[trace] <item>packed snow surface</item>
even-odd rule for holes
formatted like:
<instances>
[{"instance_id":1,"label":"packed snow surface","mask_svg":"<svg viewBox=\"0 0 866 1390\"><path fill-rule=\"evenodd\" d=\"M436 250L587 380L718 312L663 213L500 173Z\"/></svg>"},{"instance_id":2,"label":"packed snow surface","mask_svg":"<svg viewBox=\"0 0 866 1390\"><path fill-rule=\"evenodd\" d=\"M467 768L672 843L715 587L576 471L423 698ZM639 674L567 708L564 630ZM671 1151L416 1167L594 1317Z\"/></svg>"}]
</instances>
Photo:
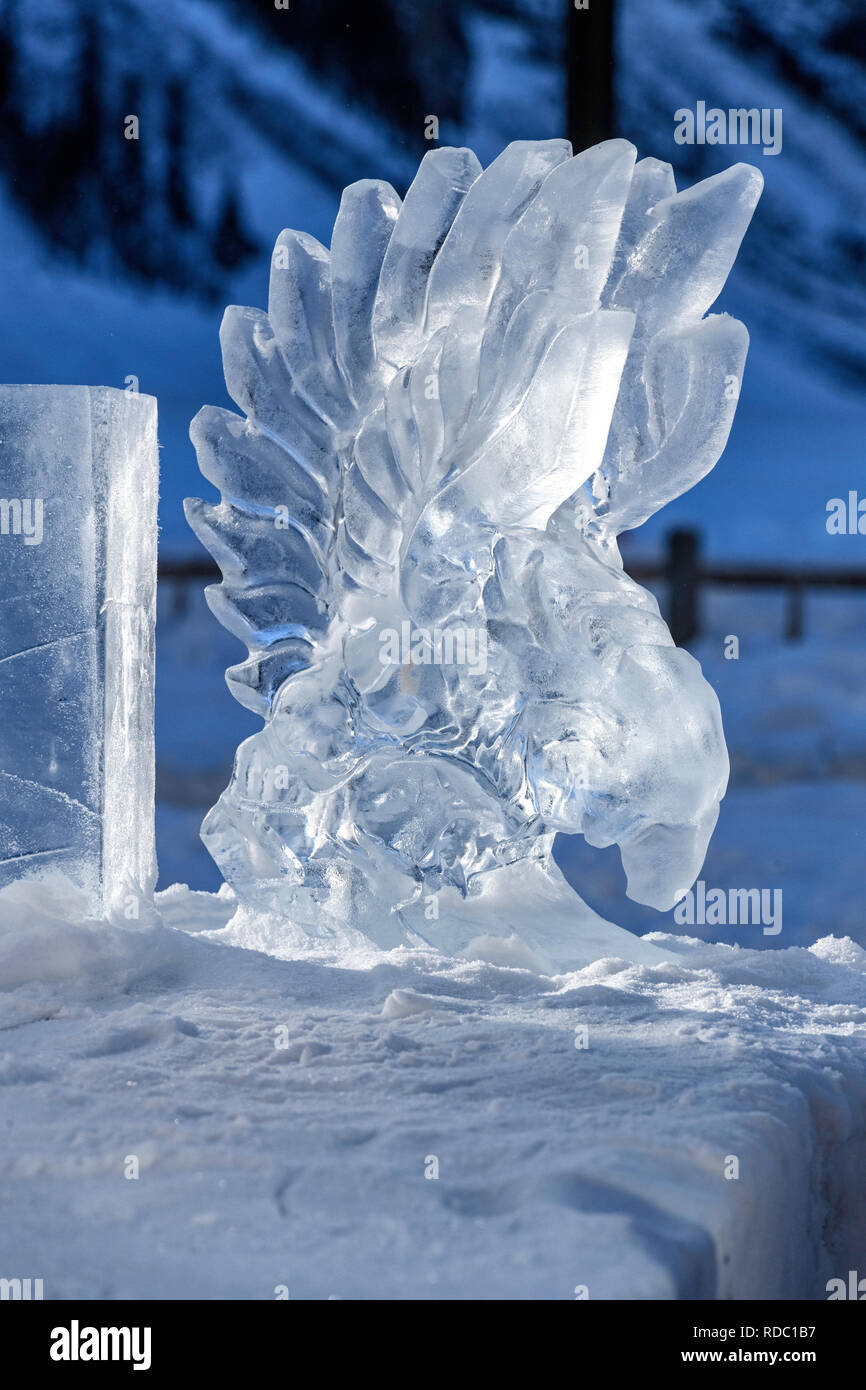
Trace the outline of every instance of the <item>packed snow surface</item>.
<instances>
[{"instance_id":1,"label":"packed snow surface","mask_svg":"<svg viewBox=\"0 0 866 1390\"><path fill-rule=\"evenodd\" d=\"M0 1090L5 1137L0 1188L0 1276L43 1278L46 1298L616 1298L826 1298L826 1281L859 1266L866 1227L862 1190L866 1085L866 952L849 940L827 937L809 948L760 951L655 934L663 964L632 965L611 958L555 978L536 973L519 950L498 939L489 959L460 959L404 949L285 960L263 952L286 944L264 918L238 911L230 893L199 894L177 885L158 896L152 917L122 926L81 919L82 902L61 879L0 891Z\"/></svg>"}]
</instances>

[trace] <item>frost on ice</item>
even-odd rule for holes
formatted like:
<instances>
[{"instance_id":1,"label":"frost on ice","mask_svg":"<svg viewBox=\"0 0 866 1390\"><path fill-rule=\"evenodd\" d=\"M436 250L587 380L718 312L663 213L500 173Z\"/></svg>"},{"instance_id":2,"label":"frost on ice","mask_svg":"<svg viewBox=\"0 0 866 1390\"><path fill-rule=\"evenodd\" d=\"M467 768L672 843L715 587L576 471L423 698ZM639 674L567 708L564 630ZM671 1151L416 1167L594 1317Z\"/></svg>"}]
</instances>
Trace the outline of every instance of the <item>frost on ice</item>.
<instances>
[{"instance_id":1,"label":"frost on ice","mask_svg":"<svg viewBox=\"0 0 866 1390\"><path fill-rule=\"evenodd\" d=\"M717 700L690 654L675 647L654 598L624 574L616 538L697 482L718 460L730 428L747 347L745 327L725 315L707 315L726 279L760 193L761 175L742 164L677 194L670 165L637 157L629 142L613 140L576 155L558 141L512 143L484 173L470 150L443 148L426 155L403 203L388 184L364 180L345 189L329 252L304 232L283 231L272 258L268 313L230 306L221 331L227 389L245 416L206 406L191 426L202 472L222 493L219 505L190 501L188 520L220 564L224 582L207 590L213 612L250 650L226 675L235 697L264 717L265 727L240 747L231 784L203 823L204 842L240 898L314 937L357 930L386 946L421 937L450 951L512 936L550 961L583 960L605 953L650 960L655 948L597 919L563 880L550 857L555 832L581 832L593 846L619 844L632 898L667 910L697 878L729 771Z\"/></svg>"},{"instance_id":2,"label":"frost on ice","mask_svg":"<svg viewBox=\"0 0 866 1390\"><path fill-rule=\"evenodd\" d=\"M150 893L155 885L153 703L158 467L155 399L119 390L76 386L0 386L0 888L22 877L62 872L76 884L91 916L130 911L138 896Z\"/></svg>"}]
</instances>

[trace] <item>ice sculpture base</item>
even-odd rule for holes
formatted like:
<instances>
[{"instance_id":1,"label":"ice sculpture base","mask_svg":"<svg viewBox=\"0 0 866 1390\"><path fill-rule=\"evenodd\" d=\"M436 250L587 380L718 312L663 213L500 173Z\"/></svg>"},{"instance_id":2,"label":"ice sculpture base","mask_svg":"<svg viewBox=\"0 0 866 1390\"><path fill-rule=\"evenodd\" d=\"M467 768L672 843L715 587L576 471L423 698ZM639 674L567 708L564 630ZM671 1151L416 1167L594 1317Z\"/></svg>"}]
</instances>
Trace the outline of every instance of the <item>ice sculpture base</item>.
<instances>
[{"instance_id":1,"label":"ice sculpture base","mask_svg":"<svg viewBox=\"0 0 866 1390\"><path fill-rule=\"evenodd\" d=\"M259 891L253 900L243 899L226 932L233 944L261 951L283 959L323 958L338 962L370 951L372 943L382 951L401 947L437 950L448 956L483 960L545 974L562 974L607 957L643 965L661 964L670 957L655 945L599 917L570 886L553 861L520 861L479 878L478 890L465 897L451 885L394 910L371 896L353 894L347 882L334 872L329 875L330 893L318 901L308 889L293 889L274 883L271 898Z\"/></svg>"},{"instance_id":2,"label":"ice sculpture base","mask_svg":"<svg viewBox=\"0 0 866 1390\"><path fill-rule=\"evenodd\" d=\"M548 974L581 968L603 957L614 957L633 963L651 965L669 959L660 949L600 917L579 897L553 862L520 861L483 877L480 893L464 898L454 887L443 888L431 901L423 898L399 912L409 930L444 952L486 959L501 964L524 965ZM438 910L438 919L427 915Z\"/></svg>"}]
</instances>

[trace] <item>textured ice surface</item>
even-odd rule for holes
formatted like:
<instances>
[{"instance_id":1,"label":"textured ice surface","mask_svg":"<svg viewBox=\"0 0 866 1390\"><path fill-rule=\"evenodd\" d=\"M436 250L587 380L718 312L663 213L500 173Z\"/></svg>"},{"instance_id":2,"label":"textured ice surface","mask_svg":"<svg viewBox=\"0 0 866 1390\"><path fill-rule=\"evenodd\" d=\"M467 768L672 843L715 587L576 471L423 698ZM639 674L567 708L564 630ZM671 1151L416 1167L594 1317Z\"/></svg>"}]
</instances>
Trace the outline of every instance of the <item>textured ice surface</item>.
<instances>
[{"instance_id":1,"label":"textured ice surface","mask_svg":"<svg viewBox=\"0 0 866 1390\"><path fill-rule=\"evenodd\" d=\"M760 192L760 173L741 164L678 195L671 169L615 139L573 157L566 141L515 142L483 173L470 150L442 148L426 155L402 205L391 186L366 180L345 189L329 252L303 232L282 232L272 259L269 313L230 306L221 329L226 385L247 418L205 407L191 426L202 472L223 494L219 505L190 501L188 519L220 564L224 581L207 592L215 615L249 646L249 658L226 674L235 696L265 718L265 728L239 748L232 782L202 827L207 846L236 892L315 936L357 928L385 946L420 937L454 951L485 935L528 935L556 961L653 951L594 918L549 861L555 832L582 832L594 846L619 845L632 897L668 909L698 875L729 768L717 700L690 654L675 647L653 597L625 576L615 538L695 483L719 458L733 418L748 341L744 326L724 315L704 317L723 286Z\"/></svg>"},{"instance_id":2,"label":"textured ice surface","mask_svg":"<svg viewBox=\"0 0 866 1390\"><path fill-rule=\"evenodd\" d=\"M153 703L158 464L155 399L109 388L0 385L0 886L27 874L61 869L84 889L93 915L127 909L126 898L152 889L155 881Z\"/></svg>"}]
</instances>

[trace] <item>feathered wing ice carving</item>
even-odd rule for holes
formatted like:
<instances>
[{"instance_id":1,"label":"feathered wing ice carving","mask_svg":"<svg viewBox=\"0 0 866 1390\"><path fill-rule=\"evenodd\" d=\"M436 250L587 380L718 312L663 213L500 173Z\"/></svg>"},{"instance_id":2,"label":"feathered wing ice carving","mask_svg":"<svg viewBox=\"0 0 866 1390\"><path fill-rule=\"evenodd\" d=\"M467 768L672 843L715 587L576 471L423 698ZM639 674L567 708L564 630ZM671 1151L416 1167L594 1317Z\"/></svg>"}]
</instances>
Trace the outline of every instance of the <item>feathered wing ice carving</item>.
<instances>
[{"instance_id":1,"label":"feathered wing ice carving","mask_svg":"<svg viewBox=\"0 0 866 1390\"><path fill-rule=\"evenodd\" d=\"M514 142L483 173L471 150L442 148L426 155L403 203L388 184L364 180L345 189L329 252L304 232L283 231L272 258L268 313L230 306L220 332L228 391L245 416L206 406L191 425L202 474L221 491L221 503L188 502L188 520L222 567L223 583L206 591L212 611L250 650L226 675L235 697L265 718L265 727L239 747L232 782L202 826L205 843L237 894L315 936L359 930L383 946L421 937L450 949L515 931L549 962L611 953L647 959L654 949L592 916L549 860L555 832L582 832L594 846L619 844L632 898L668 909L696 879L727 783L728 763L717 700L690 654L675 647L653 597L624 574L615 538L697 482L717 461L730 430L748 339L740 322L707 312L724 284L760 193L761 174L742 164L677 194L671 168L614 139L573 157L566 141Z\"/></svg>"}]
</instances>

